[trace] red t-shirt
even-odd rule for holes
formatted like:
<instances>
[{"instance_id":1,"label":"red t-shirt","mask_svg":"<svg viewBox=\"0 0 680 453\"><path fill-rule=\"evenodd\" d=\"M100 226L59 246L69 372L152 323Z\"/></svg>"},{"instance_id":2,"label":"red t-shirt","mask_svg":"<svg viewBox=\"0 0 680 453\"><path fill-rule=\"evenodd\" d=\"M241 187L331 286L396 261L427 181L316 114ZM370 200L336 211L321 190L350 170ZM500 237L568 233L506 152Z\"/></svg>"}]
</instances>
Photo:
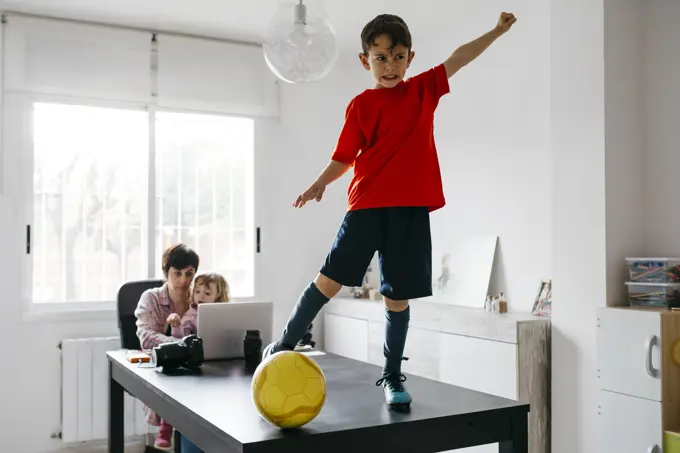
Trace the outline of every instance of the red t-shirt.
<instances>
[{"instance_id":1,"label":"red t-shirt","mask_svg":"<svg viewBox=\"0 0 680 453\"><path fill-rule=\"evenodd\" d=\"M426 206L433 211L445 205L441 176L433 132L434 113L441 96L449 92L449 85L444 66L440 65L404 81L390 89L369 89L355 97L347 107L344 125L331 158L336 161L354 165L354 175L348 190L348 210L398 206Z\"/></svg>"}]
</instances>

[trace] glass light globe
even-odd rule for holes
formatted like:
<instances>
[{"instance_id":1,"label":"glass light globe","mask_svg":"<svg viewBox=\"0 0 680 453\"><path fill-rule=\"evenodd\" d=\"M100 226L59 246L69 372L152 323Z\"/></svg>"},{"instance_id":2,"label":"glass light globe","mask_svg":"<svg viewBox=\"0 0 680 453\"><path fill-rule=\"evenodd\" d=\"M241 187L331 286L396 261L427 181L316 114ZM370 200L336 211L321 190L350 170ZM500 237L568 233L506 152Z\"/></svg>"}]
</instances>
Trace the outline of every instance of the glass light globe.
<instances>
[{"instance_id":1,"label":"glass light globe","mask_svg":"<svg viewBox=\"0 0 680 453\"><path fill-rule=\"evenodd\" d=\"M329 74L338 59L339 53L337 47L335 33L328 19L323 6L323 0L279 0L279 7L266 33L263 46L263 50L266 62L271 71L279 78L290 83L314 82Z\"/></svg>"}]
</instances>

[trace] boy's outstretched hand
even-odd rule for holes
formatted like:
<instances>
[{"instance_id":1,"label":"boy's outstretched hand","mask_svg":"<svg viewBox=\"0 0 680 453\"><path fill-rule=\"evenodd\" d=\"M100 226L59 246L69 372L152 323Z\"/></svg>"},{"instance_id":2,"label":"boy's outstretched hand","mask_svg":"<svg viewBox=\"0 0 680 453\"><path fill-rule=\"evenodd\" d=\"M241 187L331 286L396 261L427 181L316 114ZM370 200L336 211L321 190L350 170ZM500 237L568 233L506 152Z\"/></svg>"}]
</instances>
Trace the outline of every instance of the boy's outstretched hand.
<instances>
[{"instance_id":1,"label":"boy's outstretched hand","mask_svg":"<svg viewBox=\"0 0 680 453\"><path fill-rule=\"evenodd\" d=\"M500 16L499 20L496 26L496 29L503 33L507 32L517 20L514 14L510 13L502 12Z\"/></svg>"},{"instance_id":2,"label":"boy's outstretched hand","mask_svg":"<svg viewBox=\"0 0 680 453\"><path fill-rule=\"evenodd\" d=\"M313 184L300 195L297 198L293 204L294 207L299 208L311 200L321 201L326 186L317 181L316 180Z\"/></svg>"}]
</instances>

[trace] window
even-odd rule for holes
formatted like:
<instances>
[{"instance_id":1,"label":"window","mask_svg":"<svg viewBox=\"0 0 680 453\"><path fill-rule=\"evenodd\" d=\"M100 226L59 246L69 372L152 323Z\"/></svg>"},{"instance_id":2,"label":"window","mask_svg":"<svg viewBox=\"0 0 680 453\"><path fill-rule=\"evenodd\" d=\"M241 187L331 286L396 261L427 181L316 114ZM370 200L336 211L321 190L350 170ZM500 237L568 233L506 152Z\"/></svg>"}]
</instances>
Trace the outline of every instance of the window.
<instances>
[{"instance_id":1,"label":"window","mask_svg":"<svg viewBox=\"0 0 680 453\"><path fill-rule=\"evenodd\" d=\"M162 276L159 261L164 247L181 241L194 248L201 258L200 270L223 273L229 282L234 297L246 298L255 296L254 204L253 175L254 151L254 121L246 118L167 112L159 112L50 103L34 103L33 108L34 169L32 239L33 302L112 302L121 284L129 280Z\"/></svg>"},{"instance_id":2,"label":"window","mask_svg":"<svg viewBox=\"0 0 680 453\"><path fill-rule=\"evenodd\" d=\"M156 276L162 277L160 259L162 250L174 243L185 242L192 245L198 252L201 260L199 271L212 270L222 273L228 280L233 297L251 297L254 293L254 210L253 173L254 125L252 119L179 113L158 112L156 122L156 215L158 226L156 233Z\"/></svg>"}]
</instances>

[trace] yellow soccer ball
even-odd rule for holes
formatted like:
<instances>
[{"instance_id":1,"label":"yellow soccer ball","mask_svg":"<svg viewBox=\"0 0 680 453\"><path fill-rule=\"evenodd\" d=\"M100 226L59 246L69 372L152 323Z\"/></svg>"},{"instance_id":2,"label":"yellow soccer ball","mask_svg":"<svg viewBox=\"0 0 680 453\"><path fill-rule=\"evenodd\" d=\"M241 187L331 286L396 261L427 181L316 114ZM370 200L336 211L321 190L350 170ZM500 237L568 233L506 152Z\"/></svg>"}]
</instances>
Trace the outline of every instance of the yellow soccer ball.
<instances>
[{"instance_id":1,"label":"yellow soccer ball","mask_svg":"<svg viewBox=\"0 0 680 453\"><path fill-rule=\"evenodd\" d=\"M304 354L292 351L283 351L269 356L261 362L255 371L252 381L252 398L257 409L263 418L273 425L282 428L296 428L307 424L319 414L325 402L326 396L326 384L324 374L316 362Z\"/></svg>"}]
</instances>

